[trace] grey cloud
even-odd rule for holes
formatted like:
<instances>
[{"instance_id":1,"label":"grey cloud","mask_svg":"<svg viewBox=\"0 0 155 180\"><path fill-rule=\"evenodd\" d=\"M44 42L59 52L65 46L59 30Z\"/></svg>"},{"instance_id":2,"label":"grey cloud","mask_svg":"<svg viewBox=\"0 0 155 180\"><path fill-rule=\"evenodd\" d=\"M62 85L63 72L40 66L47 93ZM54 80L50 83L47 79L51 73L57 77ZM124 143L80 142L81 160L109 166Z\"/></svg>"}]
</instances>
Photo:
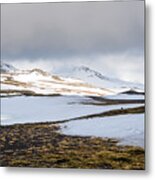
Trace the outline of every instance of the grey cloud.
<instances>
[{"instance_id":1,"label":"grey cloud","mask_svg":"<svg viewBox=\"0 0 155 180\"><path fill-rule=\"evenodd\" d=\"M110 54L119 53L127 51L133 53L143 53L144 41L144 24L143 20L144 16L144 1L127 1L123 2L120 1L116 2L105 2L61 3L28 4L2 4L1 21L1 32L2 58L12 59L29 58L34 59L41 58L77 56L87 56L97 54Z\"/></svg>"}]
</instances>

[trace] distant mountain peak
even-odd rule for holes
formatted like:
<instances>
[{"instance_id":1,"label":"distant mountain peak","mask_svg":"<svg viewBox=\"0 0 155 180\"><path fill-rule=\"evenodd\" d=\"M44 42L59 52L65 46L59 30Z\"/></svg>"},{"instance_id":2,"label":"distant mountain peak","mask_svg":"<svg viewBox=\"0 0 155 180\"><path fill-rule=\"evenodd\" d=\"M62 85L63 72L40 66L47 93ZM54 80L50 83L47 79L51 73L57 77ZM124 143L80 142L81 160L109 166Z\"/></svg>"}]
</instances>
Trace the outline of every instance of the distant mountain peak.
<instances>
[{"instance_id":1,"label":"distant mountain peak","mask_svg":"<svg viewBox=\"0 0 155 180\"><path fill-rule=\"evenodd\" d=\"M95 76L99 78L99 79L111 81L114 81L118 80L114 78L110 78L97 71L90 68L86 66L82 65L83 66L76 67L75 70L84 71L90 74L87 75L90 77L91 77Z\"/></svg>"},{"instance_id":2,"label":"distant mountain peak","mask_svg":"<svg viewBox=\"0 0 155 180\"><path fill-rule=\"evenodd\" d=\"M0 69L1 73L14 72L17 70L15 67L9 64L2 62L0 64Z\"/></svg>"},{"instance_id":3,"label":"distant mountain peak","mask_svg":"<svg viewBox=\"0 0 155 180\"><path fill-rule=\"evenodd\" d=\"M89 67L84 65L79 66L73 67L72 71L68 71L68 73L66 73L67 77L69 76L75 78L77 78L96 86L100 87L104 87L109 88L116 89L120 90L121 89L123 90L128 88L132 88L138 90L140 90L139 89L144 91L144 85L140 83L132 82L123 80L118 78L112 77L110 77L101 73L105 71L100 72Z\"/></svg>"}]
</instances>

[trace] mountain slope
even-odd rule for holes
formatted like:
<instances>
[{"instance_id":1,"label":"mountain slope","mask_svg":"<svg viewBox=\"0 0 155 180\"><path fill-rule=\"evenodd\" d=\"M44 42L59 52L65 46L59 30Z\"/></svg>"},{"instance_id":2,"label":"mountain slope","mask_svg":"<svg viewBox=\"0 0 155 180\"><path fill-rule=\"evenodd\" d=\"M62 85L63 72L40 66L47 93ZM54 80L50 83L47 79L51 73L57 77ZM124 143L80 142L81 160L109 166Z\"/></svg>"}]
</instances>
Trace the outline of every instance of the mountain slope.
<instances>
[{"instance_id":1,"label":"mountain slope","mask_svg":"<svg viewBox=\"0 0 155 180\"><path fill-rule=\"evenodd\" d=\"M3 73L8 73L15 72L17 69L13 66L12 65L1 62L0 65L0 72Z\"/></svg>"},{"instance_id":2,"label":"mountain slope","mask_svg":"<svg viewBox=\"0 0 155 180\"><path fill-rule=\"evenodd\" d=\"M75 67L70 69L63 73L61 74L67 77L71 77L81 79L88 83L92 84L99 87L104 87L112 89L117 92L119 91L120 92L127 91L131 89L137 91L144 92L144 87L143 85L139 83L135 83L124 81L119 79L113 78L108 77L99 72L89 68L90 67L82 66L78 66L80 67Z\"/></svg>"},{"instance_id":3,"label":"mountain slope","mask_svg":"<svg viewBox=\"0 0 155 180\"><path fill-rule=\"evenodd\" d=\"M107 88L98 88L94 86L84 82L84 81L72 78L65 78L60 76L54 75L52 75L40 69L32 69L34 70L12 71L3 71L1 74L1 96L14 95L76 95L97 96L102 96L109 95L114 93L113 91ZM10 65L6 65L7 68Z\"/></svg>"}]
</instances>

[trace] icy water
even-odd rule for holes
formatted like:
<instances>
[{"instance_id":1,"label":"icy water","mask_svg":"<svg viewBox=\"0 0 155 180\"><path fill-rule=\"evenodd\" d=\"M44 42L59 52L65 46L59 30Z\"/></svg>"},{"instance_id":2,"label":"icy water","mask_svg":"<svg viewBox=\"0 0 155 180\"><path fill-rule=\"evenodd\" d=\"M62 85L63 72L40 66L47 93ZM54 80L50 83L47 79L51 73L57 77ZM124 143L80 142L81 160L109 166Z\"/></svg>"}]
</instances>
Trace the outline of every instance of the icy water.
<instances>
[{"instance_id":1,"label":"icy water","mask_svg":"<svg viewBox=\"0 0 155 180\"><path fill-rule=\"evenodd\" d=\"M63 96L49 97L26 97L17 97L1 98L1 125L7 125L21 123L25 123L55 121L59 121L72 118L95 113L98 113L114 109L118 109L123 108L140 106L140 104L120 105L99 106L91 105L84 105L78 102L89 101L90 99L86 97ZM120 139L120 143L131 145L135 145L144 146L144 114L136 114L134 115L128 115L116 116L110 117L81 120L72 121L61 125L62 129L62 133L70 135L94 136L103 137L116 138Z\"/></svg>"}]
</instances>

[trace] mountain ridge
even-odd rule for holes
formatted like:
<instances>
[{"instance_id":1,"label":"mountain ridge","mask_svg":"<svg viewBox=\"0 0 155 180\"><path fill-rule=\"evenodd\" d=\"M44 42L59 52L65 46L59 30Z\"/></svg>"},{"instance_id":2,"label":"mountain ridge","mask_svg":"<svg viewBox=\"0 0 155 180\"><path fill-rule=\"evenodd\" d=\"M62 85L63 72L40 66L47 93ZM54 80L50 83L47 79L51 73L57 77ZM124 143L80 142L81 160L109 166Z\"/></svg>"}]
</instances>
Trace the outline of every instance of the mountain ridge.
<instances>
[{"instance_id":1,"label":"mountain ridge","mask_svg":"<svg viewBox=\"0 0 155 180\"><path fill-rule=\"evenodd\" d=\"M102 96L112 94L114 92L107 88L99 88L80 80L71 78L67 78L60 76L51 74L40 69L33 69L31 70L22 70L14 71L13 73L9 71L5 71L5 72L1 74L1 88L2 86L1 93L3 95L8 95L8 93L16 94L16 95L21 93L21 95L27 93L27 94L40 95L52 95L56 94L65 95L86 95L91 96L89 95L96 96ZM7 67L12 67L8 65Z\"/></svg>"},{"instance_id":2,"label":"mountain ridge","mask_svg":"<svg viewBox=\"0 0 155 180\"><path fill-rule=\"evenodd\" d=\"M131 82L123 80L117 78L109 77L89 67L82 65L83 66L78 66L70 68L70 70L66 70L68 71L64 73L60 73L60 74L65 76L68 77L76 78L84 80L84 81L92 84L99 87L105 87L115 89L125 89L127 88L140 90L144 91L144 85L140 83Z\"/></svg>"},{"instance_id":3,"label":"mountain ridge","mask_svg":"<svg viewBox=\"0 0 155 180\"><path fill-rule=\"evenodd\" d=\"M1 75L1 80L2 90L3 94L10 92L21 92L21 94L28 91L32 94L45 95L52 95L56 94L65 95L74 95L97 96L103 96L116 94L124 92L131 92L129 91L140 93L144 91L137 88L133 87L133 83L128 82L124 83L124 81L116 79L109 78L94 70L93 70L86 66L76 67L76 71L74 68L74 73L70 73L69 77L66 77L59 74L52 74L41 69L36 68L29 70L21 70L17 69L13 66L5 63L3 63ZM82 73L77 73L78 70ZM126 88L121 86L126 85ZM95 84L97 81L98 85ZM118 86L115 88L116 84ZM92 80L94 80L94 84Z\"/></svg>"}]
</instances>

